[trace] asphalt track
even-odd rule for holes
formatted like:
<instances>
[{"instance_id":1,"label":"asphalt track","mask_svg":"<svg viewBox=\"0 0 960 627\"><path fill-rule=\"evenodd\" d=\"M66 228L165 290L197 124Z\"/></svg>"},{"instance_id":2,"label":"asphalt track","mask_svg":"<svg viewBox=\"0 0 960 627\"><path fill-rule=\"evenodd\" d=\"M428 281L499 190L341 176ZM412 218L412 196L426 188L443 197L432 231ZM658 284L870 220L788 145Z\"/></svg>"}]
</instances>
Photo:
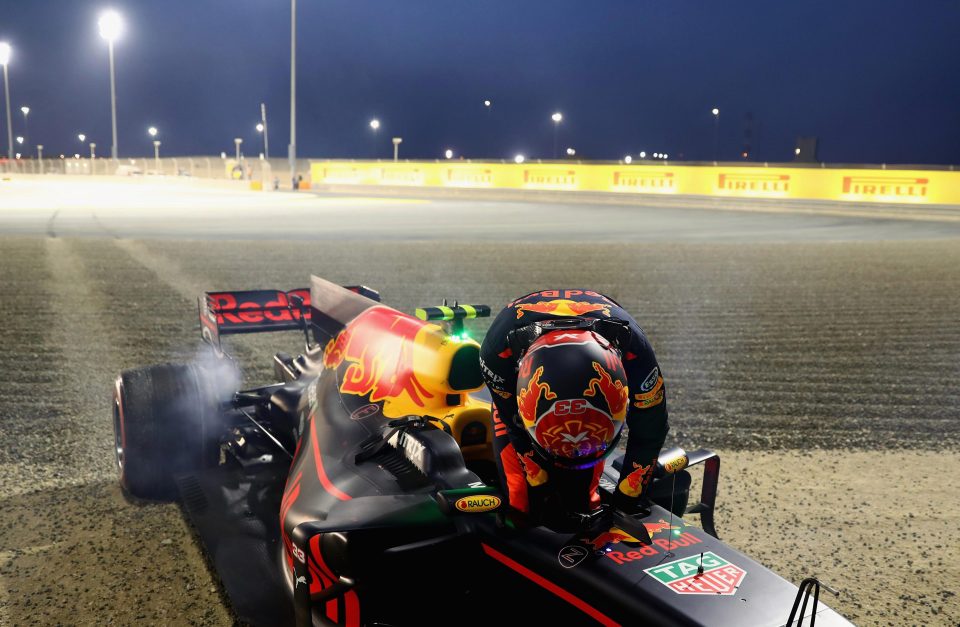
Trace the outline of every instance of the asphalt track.
<instances>
[{"instance_id":1,"label":"asphalt track","mask_svg":"<svg viewBox=\"0 0 960 627\"><path fill-rule=\"evenodd\" d=\"M882 560L896 560L888 542L912 542L911 586L907 592L878 589L833 606L864 624L957 624L960 569L935 563L957 563L955 537L958 526L955 474L960 443L960 221L891 219L870 207L856 207L861 215L835 215L836 207L679 204L628 205L246 192L193 182L141 181L126 183L50 178L0 182L0 369L4 385L0 392L0 623L230 623L229 613L176 508L126 504L113 483L108 403L111 380L120 369L192 357L197 343L195 297L205 290L306 286L310 272L338 282L362 282L380 290L385 302L407 311L448 298L498 306L525 292L554 286L587 287L610 294L636 315L653 342L667 380L672 429L669 442L729 450L736 460L789 458L787 484L821 472L824 497L769 506L797 522L822 502L852 502L847 480L804 466L805 460L908 460L918 468L874 477L873 494L891 493L891 516L906 516L896 505L896 492L931 489L920 502L936 502L941 510L932 531L892 539L839 533L842 544L855 537ZM250 382L269 379L272 350L297 350L297 337L246 337L234 345ZM801 573L817 555L780 555L769 539L754 545L780 572ZM947 468L943 482L923 469Z\"/></svg>"}]
</instances>

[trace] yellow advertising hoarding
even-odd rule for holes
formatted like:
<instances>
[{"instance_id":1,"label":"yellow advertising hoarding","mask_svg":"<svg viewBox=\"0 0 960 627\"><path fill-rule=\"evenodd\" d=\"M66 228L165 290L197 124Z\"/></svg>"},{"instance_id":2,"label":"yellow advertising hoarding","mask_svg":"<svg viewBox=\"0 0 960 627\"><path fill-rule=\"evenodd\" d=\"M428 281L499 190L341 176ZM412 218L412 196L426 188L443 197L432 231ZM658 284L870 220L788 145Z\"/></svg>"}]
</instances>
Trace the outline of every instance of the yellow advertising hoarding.
<instances>
[{"instance_id":1,"label":"yellow advertising hoarding","mask_svg":"<svg viewBox=\"0 0 960 627\"><path fill-rule=\"evenodd\" d=\"M437 187L479 189L510 189L609 192L631 194L680 194L766 198L780 198L893 203L960 204L960 171L800 168L741 166L644 165L580 164L568 163L398 162L375 163L371 162L323 161L310 164L313 184L339 184Z\"/></svg>"}]
</instances>

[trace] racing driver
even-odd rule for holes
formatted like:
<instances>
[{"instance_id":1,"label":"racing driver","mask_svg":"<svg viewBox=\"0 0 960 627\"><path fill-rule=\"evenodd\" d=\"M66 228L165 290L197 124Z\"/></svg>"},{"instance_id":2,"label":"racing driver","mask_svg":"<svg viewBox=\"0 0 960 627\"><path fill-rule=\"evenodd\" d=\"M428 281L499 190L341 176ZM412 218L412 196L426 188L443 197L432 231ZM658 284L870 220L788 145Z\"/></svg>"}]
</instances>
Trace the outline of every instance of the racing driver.
<instances>
[{"instance_id":1,"label":"racing driver","mask_svg":"<svg viewBox=\"0 0 960 627\"><path fill-rule=\"evenodd\" d=\"M617 446L625 422L628 428L626 450L613 504L625 513L634 514L644 511L648 489L668 428L664 382L653 350L638 323L610 297L588 290L560 289L534 292L509 303L494 320L481 346L481 370L493 397L494 455L511 507L532 523L572 528L598 510L600 503L598 488L605 455Z\"/></svg>"}]
</instances>

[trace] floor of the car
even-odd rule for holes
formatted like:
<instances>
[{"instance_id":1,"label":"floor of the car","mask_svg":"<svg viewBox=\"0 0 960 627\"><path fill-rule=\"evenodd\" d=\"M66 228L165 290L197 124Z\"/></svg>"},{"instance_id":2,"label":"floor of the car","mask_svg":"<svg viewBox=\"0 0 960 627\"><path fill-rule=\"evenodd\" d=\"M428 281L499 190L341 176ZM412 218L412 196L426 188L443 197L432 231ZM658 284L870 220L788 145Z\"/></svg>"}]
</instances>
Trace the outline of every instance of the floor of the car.
<instances>
[{"instance_id":1,"label":"floor of the car","mask_svg":"<svg viewBox=\"0 0 960 627\"><path fill-rule=\"evenodd\" d=\"M278 556L280 502L288 469L286 463L260 467L253 473L224 468L213 469L198 475L188 475L178 479L182 507L204 548L209 561L219 577L238 621L256 627L293 624L294 620L291 604L285 592Z\"/></svg>"}]
</instances>

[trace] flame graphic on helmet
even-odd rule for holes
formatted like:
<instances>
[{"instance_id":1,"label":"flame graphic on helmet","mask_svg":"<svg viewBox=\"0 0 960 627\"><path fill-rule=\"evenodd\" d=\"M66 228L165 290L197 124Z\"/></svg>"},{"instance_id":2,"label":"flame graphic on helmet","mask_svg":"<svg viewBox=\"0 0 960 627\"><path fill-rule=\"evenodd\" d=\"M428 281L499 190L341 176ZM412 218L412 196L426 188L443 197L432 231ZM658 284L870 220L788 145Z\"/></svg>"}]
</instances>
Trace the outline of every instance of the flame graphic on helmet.
<instances>
[{"instance_id":1,"label":"flame graphic on helmet","mask_svg":"<svg viewBox=\"0 0 960 627\"><path fill-rule=\"evenodd\" d=\"M614 381L608 371L595 360L592 365L599 376L590 380L587 388L582 394L587 397L593 397L599 391L606 400L610 413L616 421L624 418L629 397L628 389L624 385L622 381Z\"/></svg>"},{"instance_id":2,"label":"flame graphic on helmet","mask_svg":"<svg viewBox=\"0 0 960 627\"><path fill-rule=\"evenodd\" d=\"M573 317L597 311L608 317L610 316L610 305L585 301L575 301L567 299L557 299L553 300L531 303L516 304L517 319L521 319L527 311L531 312L564 317L573 316Z\"/></svg>"},{"instance_id":3,"label":"flame graphic on helmet","mask_svg":"<svg viewBox=\"0 0 960 627\"><path fill-rule=\"evenodd\" d=\"M646 466L633 462L634 470L630 473L619 483L618 488L624 494L631 497L639 497L652 474L652 464Z\"/></svg>"},{"instance_id":4,"label":"flame graphic on helmet","mask_svg":"<svg viewBox=\"0 0 960 627\"><path fill-rule=\"evenodd\" d=\"M529 426L533 426L537 418L536 408L542 394L546 400L552 400L557 398L556 394L552 392L548 383L540 383L540 377L542 376L544 368L541 366L536 370L525 388L520 391L517 400L518 412L522 420Z\"/></svg>"}]
</instances>

